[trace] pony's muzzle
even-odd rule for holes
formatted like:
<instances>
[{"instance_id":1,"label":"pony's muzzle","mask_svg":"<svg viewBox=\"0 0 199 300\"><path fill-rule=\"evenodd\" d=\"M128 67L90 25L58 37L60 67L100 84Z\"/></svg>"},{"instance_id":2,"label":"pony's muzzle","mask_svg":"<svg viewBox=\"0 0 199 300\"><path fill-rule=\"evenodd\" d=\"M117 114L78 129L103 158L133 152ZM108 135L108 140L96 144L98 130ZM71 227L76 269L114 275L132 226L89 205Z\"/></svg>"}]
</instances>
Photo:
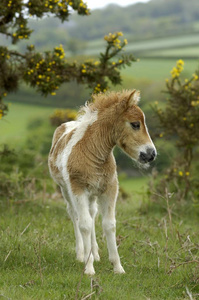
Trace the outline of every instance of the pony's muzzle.
<instances>
[{"instance_id":1,"label":"pony's muzzle","mask_svg":"<svg viewBox=\"0 0 199 300\"><path fill-rule=\"evenodd\" d=\"M153 148L147 148L146 152L140 152L139 158L139 162L145 164L143 163L148 163L154 160L155 159L157 154L156 153L155 149Z\"/></svg>"}]
</instances>

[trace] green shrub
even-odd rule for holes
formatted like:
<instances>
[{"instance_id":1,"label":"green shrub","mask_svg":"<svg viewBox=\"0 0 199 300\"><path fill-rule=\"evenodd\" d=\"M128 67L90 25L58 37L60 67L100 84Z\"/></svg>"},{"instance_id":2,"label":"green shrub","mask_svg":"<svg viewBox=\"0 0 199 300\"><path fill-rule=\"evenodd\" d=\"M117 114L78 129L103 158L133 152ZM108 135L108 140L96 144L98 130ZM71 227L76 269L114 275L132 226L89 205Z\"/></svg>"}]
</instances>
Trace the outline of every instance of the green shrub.
<instances>
[{"instance_id":1,"label":"green shrub","mask_svg":"<svg viewBox=\"0 0 199 300\"><path fill-rule=\"evenodd\" d=\"M71 121L76 119L77 115L77 112L75 110L69 109L57 109L50 117L50 121L53 126L58 126L65 122Z\"/></svg>"},{"instance_id":2,"label":"green shrub","mask_svg":"<svg viewBox=\"0 0 199 300\"><path fill-rule=\"evenodd\" d=\"M165 108L160 108L157 103L153 108L160 122L162 129L160 136L162 138L172 139L173 143L176 148L176 155L172 160L169 168L166 172L164 180L162 180L161 188L167 186L170 190L178 193L180 198L186 198L190 193L193 196L195 190L197 190L195 175L196 177L194 162L198 154L199 136L199 89L199 82L198 71L189 79L182 79L180 74L183 70L184 61L178 60L176 66L171 70L172 77L170 80L166 79L167 92L168 96L166 99L166 103ZM166 146L166 139L165 144Z\"/></svg>"}]
</instances>

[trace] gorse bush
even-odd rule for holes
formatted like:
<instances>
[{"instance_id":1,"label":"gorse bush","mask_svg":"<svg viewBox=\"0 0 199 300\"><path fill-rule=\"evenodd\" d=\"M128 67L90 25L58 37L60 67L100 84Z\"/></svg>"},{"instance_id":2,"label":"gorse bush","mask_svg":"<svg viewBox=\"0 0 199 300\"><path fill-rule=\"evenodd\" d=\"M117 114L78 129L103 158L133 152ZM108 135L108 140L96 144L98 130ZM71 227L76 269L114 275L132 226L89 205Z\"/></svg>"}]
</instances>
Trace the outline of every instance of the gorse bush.
<instances>
[{"instance_id":1,"label":"gorse bush","mask_svg":"<svg viewBox=\"0 0 199 300\"><path fill-rule=\"evenodd\" d=\"M34 45L27 45L26 53L22 53L4 46L0 46L0 118L6 114L8 109L7 105L3 102L3 98L10 92L16 91L21 80L33 87L42 94L46 96L50 94L54 96L61 85L66 82L75 81L86 85L95 92L105 91L111 82L114 85L121 83L121 78L119 69L123 66L129 65L136 59L131 55L125 55L117 56L125 46L128 40L122 38L122 32L115 32L117 33L105 36L106 46L104 53L100 53L99 60L89 60L79 63L75 61L67 61L63 45L55 46L53 50L42 53L36 51ZM18 0L12 1L2 0L0 3L0 33L9 39L12 44L15 44L21 40L28 39L32 32L28 23L28 15L34 18L41 18L49 15L57 17L63 22L67 20L72 9L81 15L88 15L89 11L86 4L81 0L73 0L69 1L65 0L40 1L36 0L26 1Z\"/></svg>"},{"instance_id":2,"label":"gorse bush","mask_svg":"<svg viewBox=\"0 0 199 300\"><path fill-rule=\"evenodd\" d=\"M174 191L180 191L179 196L182 198L187 196L189 192L196 190L196 185L194 189L194 162L198 153L199 137L199 92L199 72L194 73L191 78L185 80L180 77L183 70L184 63L182 60L178 60L176 65L171 72L172 78L166 80L167 91L166 92L168 95L166 99L166 104L164 109L160 108L159 107L158 103L153 107L155 112L159 119L162 130L159 137L172 139L177 149L177 157L173 158L170 168L167 170L164 183L169 183Z\"/></svg>"},{"instance_id":3,"label":"gorse bush","mask_svg":"<svg viewBox=\"0 0 199 300\"><path fill-rule=\"evenodd\" d=\"M77 115L77 111L70 109L57 109L50 117L50 121L53 126L58 126L65 122L71 121L76 119Z\"/></svg>"}]
</instances>

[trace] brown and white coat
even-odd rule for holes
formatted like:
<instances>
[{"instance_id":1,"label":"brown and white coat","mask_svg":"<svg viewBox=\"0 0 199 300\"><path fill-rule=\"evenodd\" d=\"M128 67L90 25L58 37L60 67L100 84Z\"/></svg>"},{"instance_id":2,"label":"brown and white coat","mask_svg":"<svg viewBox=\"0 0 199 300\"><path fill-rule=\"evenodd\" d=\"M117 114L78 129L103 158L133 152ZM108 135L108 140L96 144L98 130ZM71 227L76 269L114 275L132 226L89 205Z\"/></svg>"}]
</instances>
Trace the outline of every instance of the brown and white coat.
<instances>
[{"instance_id":1,"label":"brown and white coat","mask_svg":"<svg viewBox=\"0 0 199 300\"><path fill-rule=\"evenodd\" d=\"M113 154L113 149L117 144L128 155L133 159L141 163L146 165L156 157L156 149L149 135L145 122L145 118L143 113L137 105L139 98L139 92L134 91L129 91L101 93L93 96L93 102L84 106L77 121L66 122L56 129L53 138L52 145L49 156L49 169L52 177L56 183L60 185L63 196L66 201L69 214L73 222L76 240L76 251L77 259L85 262L85 273L91 275L95 273L93 265L94 260L99 261L98 247L95 232L95 218L99 204L102 217L102 224L105 235L106 235L109 258L113 264L115 273L125 273L121 264L117 249L115 234L116 229L115 210L116 201L118 193L118 183L115 160Z\"/></svg>"}]
</instances>

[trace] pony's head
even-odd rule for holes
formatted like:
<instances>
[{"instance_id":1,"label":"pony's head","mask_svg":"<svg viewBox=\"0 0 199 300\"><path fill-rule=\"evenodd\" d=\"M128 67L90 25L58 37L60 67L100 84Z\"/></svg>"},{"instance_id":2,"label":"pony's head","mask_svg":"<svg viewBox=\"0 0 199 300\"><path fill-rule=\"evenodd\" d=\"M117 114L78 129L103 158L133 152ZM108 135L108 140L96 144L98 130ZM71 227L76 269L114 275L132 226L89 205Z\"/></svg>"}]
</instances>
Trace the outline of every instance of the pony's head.
<instances>
[{"instance_id":1,"label":"pony's head","mask_svg":"<svg viewBox=\"0 0 199 300\"><path fill-rule=\"evenodd\" d=\"M124 98L119 101L116 106L116 112L118 116L115 125L115 130L116 144L126 153L133 159L137 161L142 164L146 164L154 160L157 154L156 149L150 137L145 121L145 116L141 109L137 106L139 99L140 95L139 91L133 90L134 91L124 93Z\"/></svg>"}]
</instances>

